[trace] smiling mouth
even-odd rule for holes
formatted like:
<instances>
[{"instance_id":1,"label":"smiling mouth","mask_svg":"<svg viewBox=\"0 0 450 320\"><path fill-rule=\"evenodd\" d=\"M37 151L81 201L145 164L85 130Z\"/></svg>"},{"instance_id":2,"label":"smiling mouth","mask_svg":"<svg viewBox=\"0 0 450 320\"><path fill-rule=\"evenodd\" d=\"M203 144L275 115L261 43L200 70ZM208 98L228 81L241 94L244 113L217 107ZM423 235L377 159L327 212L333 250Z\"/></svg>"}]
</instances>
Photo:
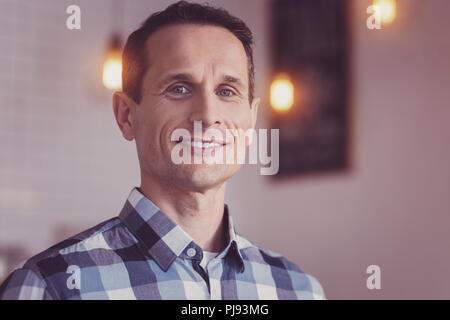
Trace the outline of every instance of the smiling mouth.
<instances>
[{"instance_id":1,"label":"smiling mouth","mask_svg":"<svg viewBox=\"0 0 450 320\"><path fill-rule=\"evenodd\" d=\"M177 143L190 147L205 149L212 148L217 148L225 145L227 144L222 142L208 141L197 141L188 139L184 140L185 139L177 141Z\"/></svg>"}]
</instances>

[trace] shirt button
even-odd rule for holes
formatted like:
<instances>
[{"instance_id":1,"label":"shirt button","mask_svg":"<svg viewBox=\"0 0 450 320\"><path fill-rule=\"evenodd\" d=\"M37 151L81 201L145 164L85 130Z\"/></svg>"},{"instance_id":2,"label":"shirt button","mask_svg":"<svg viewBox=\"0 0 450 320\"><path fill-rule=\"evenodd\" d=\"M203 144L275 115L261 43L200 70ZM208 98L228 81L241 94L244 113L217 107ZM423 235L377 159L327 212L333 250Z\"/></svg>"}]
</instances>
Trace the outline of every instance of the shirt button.
<instances>
[{"instance_id":1,"label":"shirt button","mask_svg":"<svg viewBox=\"0 0 450 320\"><path fill-rule=\"evenodd\" d=\"M193 248L189 248L187 251L187 255L190 257L194 257L196 254L196 250Z\"/></svg>"}]
</instances>

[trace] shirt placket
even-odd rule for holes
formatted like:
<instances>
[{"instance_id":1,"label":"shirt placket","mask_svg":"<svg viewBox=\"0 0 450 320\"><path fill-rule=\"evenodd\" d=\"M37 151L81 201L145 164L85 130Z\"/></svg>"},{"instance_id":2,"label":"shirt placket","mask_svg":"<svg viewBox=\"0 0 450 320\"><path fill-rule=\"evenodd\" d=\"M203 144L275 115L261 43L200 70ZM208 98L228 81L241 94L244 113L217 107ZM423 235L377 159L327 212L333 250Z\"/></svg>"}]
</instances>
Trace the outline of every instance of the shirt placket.
<instances>
[{"instance_id":1,"label":"shirt placket","mask_svg":"<svg viewBox=\"0 0 450 320\"><path fill-rule=\"evenodd\" d=\"M220 280L222 275L222 267L223 269L222 259L214 258L206 265L206 266L209 279L209 286L210 300L220 300L222 299L221 290L221 284Z\"/></svg>"},{"instance_id":2,"label":"shirt placket","mask_svg":"<svg viewBox=\"0 0 450 320\"><path fill-rule=\"evenodd\" d=\"M203 254L201 250L198 246L193 243L191 243L184 251L187 258L191 261L193 269L198 273L205 282L208 291L207 295L210 296L210 283L208 275L206 272L200 265L201 260L203 256Z\"/></svg>"}]
</instances>

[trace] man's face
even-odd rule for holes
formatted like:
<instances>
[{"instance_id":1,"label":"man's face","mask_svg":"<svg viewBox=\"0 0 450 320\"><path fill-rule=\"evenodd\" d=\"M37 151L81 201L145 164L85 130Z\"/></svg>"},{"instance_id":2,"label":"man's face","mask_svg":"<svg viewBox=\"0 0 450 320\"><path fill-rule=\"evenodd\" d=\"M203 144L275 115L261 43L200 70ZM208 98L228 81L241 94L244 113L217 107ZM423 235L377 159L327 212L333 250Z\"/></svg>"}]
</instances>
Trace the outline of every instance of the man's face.
<instances>
[{"instance_id":1,"label":"man's face","mask_svg":"<svg viewBox=\"0 0 450 320\"><path fill-rule=\"evenodd\" d=\"M175 164L172 159L172 150L179 142L173 140L171 136L174 130L182 128L190 132L192 140L196 140L199 136L194 136L194 121L201 121L203 132L211 128L216 129L223 133L223 145L208 149L193 147L187 149L206 156L205 151L214 155L221 147L224 153L228 148L234 148L238 138L224 135L227 129L240 129L245 130L254 127L259 99L254 99L251 107L248 98L248 76L247 57L242 43L229 31L221 27L186 24L164 26L149 37L146 44L149 67L143 79L141 90L142 101L135 108L135 136L142 175L151 177L162 183L191 190L205 190L223 183L239 170L240 164Z\"/></svg>"}]
</instances>

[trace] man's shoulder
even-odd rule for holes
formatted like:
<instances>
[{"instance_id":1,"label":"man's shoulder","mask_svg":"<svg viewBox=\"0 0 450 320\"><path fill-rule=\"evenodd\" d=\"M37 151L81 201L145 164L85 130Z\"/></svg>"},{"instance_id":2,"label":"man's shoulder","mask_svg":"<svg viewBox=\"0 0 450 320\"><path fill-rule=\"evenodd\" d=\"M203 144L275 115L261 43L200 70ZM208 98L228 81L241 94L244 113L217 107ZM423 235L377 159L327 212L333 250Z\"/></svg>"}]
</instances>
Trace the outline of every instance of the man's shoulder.
<instances>
[{"instance_id":1,"label":"man's shoulder","mask_svg":"<svg viewBox=\"0 0 450 320\"><path fill-rule=\"evenodd\" d=\"M97 250L114 250L119 244L114 241L114 234L121 231L126 232L121 226L121 221L116 217L102 222L75 235L68 238L31 257L23 263L22 268L31 270L35 273L44 278L49 277L59 272L67 272L69 265L75 265L81 268L93 264L88 251Z\"/></svg>"},{"instance_id":2,"label":"man's shoulder","mask_svg":"<svg viewBox=\"0 0 450 320\"><path fill-rule=\"evenodd\" d=\"M237 234L237 239L240 251L245 263L253 266L260 265L268 266L273 277L290 283L285 287L288 287L302 295L301 292L307 293L306 296L310 296L311 299L325 299L325 295L322 287L319 281L315 277L301 269L298 265L279 253L262 247Z\"/></svg>"},{"instance_id":3,"label":"man's shoulder","mask_svg":"<svg viewBox=\"0 0 450 320\"><path fill-rule=\"evenodd\" d=\"M84 270L88 274L95 273L95 266L102 262L117 256L116 252L134 242L134 238L130 237L120 220L116 217L100 223L54 245L30 258L16 268L0 286L0 299L61 299L61 288L71 288L72 284L68 282L76 279L79 275L78 270ZM102 261L94 261L94 258L103 259ZM71 295L63 295L69 297Z\"/></svg>"},{"instance_id":4,"label":"man's shoulder","mask_svg":"<svg viewBox=\"0 0 450 320\"><path fill-rule=\"evenodd\" d=\"M282 255L276 252L262 247L254 243L240 235L237 235L237 239L240 250L243 255L244 260L248 260L254 262L265 264L283 269L297 273L305 273L298 265L294 263L290 260Z\"/></svg>"}]
</instances>

